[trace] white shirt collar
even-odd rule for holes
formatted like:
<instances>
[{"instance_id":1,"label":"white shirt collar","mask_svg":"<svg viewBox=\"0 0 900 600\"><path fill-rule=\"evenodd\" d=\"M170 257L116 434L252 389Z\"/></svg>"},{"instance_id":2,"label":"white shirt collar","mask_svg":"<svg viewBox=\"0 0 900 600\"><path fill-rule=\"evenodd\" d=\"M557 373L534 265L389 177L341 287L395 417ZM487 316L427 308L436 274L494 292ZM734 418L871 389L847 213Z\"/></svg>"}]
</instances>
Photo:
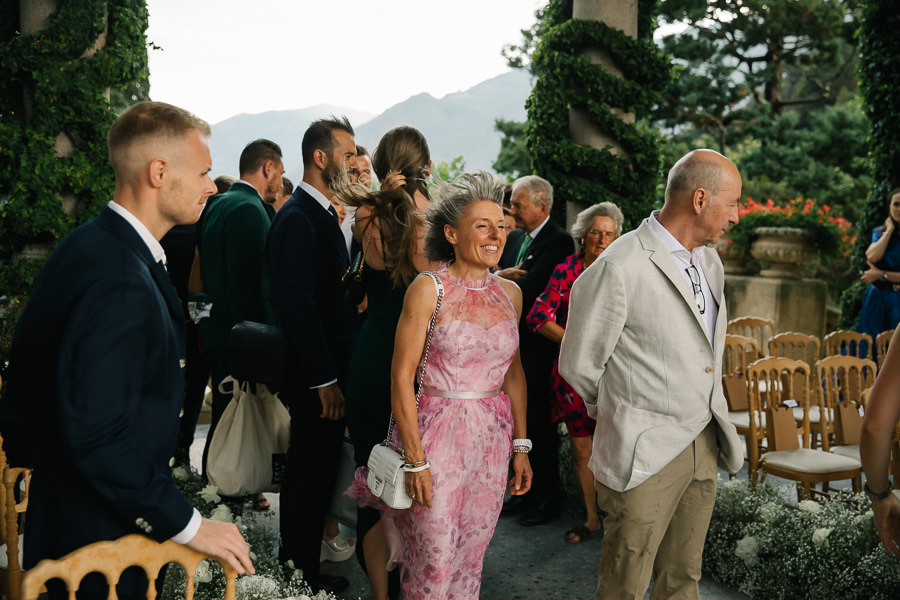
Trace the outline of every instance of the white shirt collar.
<instances>
[{"instance_id":1,"label":"white shirt collar","mask_svg":"<svg viewBox=\"0 0 900 600\"><path fill-rule=\"evenodd\" d=\"M166 263L166 256L164 251L158 240L156 240L147 227L134 215L124 207L118 204L114 201L109 201L108 207L127 221L135 230L144 242L150 251L154 261Z\"/></svg>"},{"instance_id":2,"label":"white shirt collar","mask_svg":"<svg viewBox=\"0 0 900 600\"><path fill-rule=\"evenodd\" d=\"M652 212L648 220L650 226L666 247L674 257L688 264L698 264L702 254L704 246L699 246L690 250L686 249L659 221L657 217L660 211L657 210Z\"/></svg>"},{"instance_id":3,"label":"white shirt collar","mask_svg":"<svg viewBox=\"0 0 900 600\"><path fill-rule=\"evenodd\" d=\"M550 218L549 214L544 221L533 230L529 233L526 234L533 240L535 239L543 227L546 225Z\"/></svg>"},{"instance_id":4,"label":"white shirt collar","mask_svg":"<svg viewBox=\"0 0 900 600\"><path fill-rule=\"evenodd\" d=\"M300 180L299 187L305 191L311 196L312 196L326 211L331 204L327 197L307 182Z\"/></svg>"}]
</instances>

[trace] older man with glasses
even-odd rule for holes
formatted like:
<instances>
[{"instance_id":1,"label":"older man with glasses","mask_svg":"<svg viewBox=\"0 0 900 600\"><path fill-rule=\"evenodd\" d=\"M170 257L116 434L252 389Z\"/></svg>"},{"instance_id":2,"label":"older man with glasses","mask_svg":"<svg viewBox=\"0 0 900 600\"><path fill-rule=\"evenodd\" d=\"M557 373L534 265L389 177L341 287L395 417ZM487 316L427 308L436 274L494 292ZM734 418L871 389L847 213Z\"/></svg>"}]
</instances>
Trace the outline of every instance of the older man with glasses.
<instances>
[{"instance_id":1,"label":"older man with glasses","mask_svg":"<svg viewBox=\"0 0 900 600\"><path fill-rule=\"evenodd\" d=\"M583 398L588 412L597 421L589 467L596 480L599 507L606 512L597 599L642 599L653 575L651 598L699 599L702 549L715 499L718 455L730 472L736 472L743 463L742 447L734 426L729 423L721 382L722 352L726 329L723 267L715 250L706 246L717 242L731 223L736 223L742 180L733 162L712 150L694 150L678 161L669 172L664 207L650 215L637 229L617 239L572 286L568 321L560 352L559 372Z\"/></svg>"}]
</instances>

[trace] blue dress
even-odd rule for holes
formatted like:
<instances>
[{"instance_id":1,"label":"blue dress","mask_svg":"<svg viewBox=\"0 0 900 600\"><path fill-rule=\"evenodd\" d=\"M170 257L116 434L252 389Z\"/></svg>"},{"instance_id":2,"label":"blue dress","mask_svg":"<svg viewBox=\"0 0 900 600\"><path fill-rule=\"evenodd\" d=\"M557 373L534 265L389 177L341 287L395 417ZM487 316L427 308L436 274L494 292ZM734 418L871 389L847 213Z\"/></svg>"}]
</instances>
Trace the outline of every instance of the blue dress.
<instances>
[{"instance_id":1,"label":"blue dress","mask_svg":"<svg viewBox=\"0 0 900 600\"><path fill-rule=\"evenodd\" d=\"M856 331L867 333L872 336L873 341L878 334L886 330L894 330L900 321L900 289L894 290L896 284L883 281L868 285ZM881 260L876 263L876 267L882 270L890 272L900 272L900 237L896 233L890 240L887 248ZM878 227L873 231L872 242L876 242L884 232L884 227Z\"/></svg>"}]
</instances>

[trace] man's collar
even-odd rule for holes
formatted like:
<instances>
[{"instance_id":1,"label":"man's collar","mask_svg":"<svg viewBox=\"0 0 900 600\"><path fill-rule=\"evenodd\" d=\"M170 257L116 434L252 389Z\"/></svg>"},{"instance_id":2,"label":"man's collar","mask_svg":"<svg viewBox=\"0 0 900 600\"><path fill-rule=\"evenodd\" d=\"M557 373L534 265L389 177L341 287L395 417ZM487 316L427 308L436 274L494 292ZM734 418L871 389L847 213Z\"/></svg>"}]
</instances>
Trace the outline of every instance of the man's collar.
<instances>
[{"instance_id":1,"label":"man's collar","mask_svg":"<svg viewBox=\"0 0 900 600\"><path fill-rule=\"evenodd\" d=\"M331 204L327 197L321 192L305 181L301 180L298 186L315 199L326 211L328 208Z\"/></svg>"},{"instance_id":2,"label":"man's collar","mask_svg":"<svg viewBox=\"0 0 900 600\"><path fill-rule=\"evenodd\" d=\"M251 183L247 181L242 179L238 179L233 185L238 184L242 184L248 187L254 191L259 197L261 201L266 202L258 190Z\"/></svg>"},{"instance_id":3,"label":"man's collar","mask_svg":"<svg viewBox=\"0 0 900 600\"><path fill-rule=\"evenodd\" d=\"M548 222L550 218L549 213L548 216L534 229L530 233L526 233L533 241L542 229Z\"/></svg>"},{"instance_id":4,"label":"man's collar","mask_svg":"<svg viewBox=\"0 0 900 600\"><path fill-rule=\"evenodd\" d=\"M127 209L114 201L109 201L108 206L109 208L128 222L138 234L150 251L153 258L156 262L162 261L165 265L166 260L166 256L162 247L149 230L136 216Z\"/></svg>"},{"instance_id":5,"label":"man's collar","mask_svg":"<svg viewBox=\"0 0 900 600\"><path fill-rule=\"evenodd\" d=\"M693 264L695 259L699 259L702 254L702 250L703 246L699 246L693 249L689 250L682 245L658 220L659 210L653 211L648 219L649 224L654 233L658 236L670 253L675 254L681 253L685 260Z\"/></svg>"}]
</instances>

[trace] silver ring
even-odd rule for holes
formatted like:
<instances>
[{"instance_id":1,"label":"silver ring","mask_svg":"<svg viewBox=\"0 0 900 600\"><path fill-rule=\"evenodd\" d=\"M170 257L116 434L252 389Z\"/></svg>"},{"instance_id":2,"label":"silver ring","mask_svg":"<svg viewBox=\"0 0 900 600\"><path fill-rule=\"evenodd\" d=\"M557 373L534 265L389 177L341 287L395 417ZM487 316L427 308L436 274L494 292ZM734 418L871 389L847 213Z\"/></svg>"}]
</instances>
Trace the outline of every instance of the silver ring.
<instances>
[{"instance_id":1,"label":"silver ring","mask_svg":"<svg viewBox=\"0 0 900 600\"><path fill-rule=\"evenodd\" d=\"M414 494L413 493L410 497L413 499L415 499L416 495Z\"/></svg>"}]
</instances>

